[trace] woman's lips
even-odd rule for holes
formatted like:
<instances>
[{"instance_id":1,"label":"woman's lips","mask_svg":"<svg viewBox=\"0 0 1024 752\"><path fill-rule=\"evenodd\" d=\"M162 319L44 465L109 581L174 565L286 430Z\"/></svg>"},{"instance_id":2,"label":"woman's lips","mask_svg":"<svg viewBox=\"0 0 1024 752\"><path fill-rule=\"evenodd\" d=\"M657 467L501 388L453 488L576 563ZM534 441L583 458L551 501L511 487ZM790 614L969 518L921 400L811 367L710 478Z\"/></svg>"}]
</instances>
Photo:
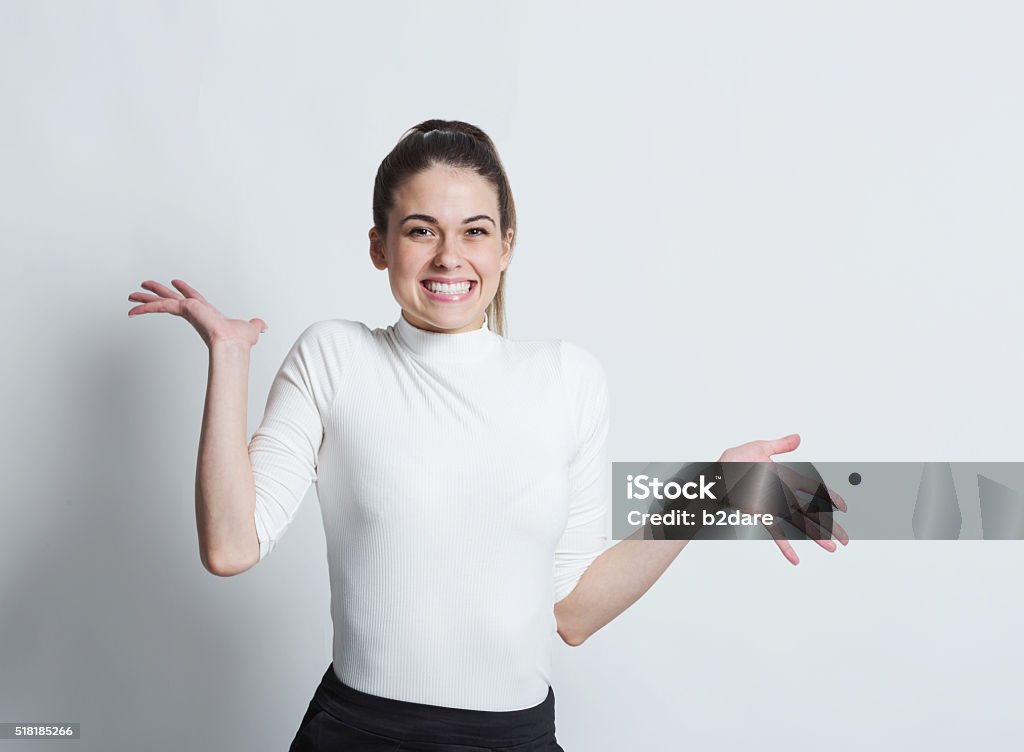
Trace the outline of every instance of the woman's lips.
<instances>
[{"instance_id":1,"label":"woman's lips","mask_svg":"<svg viewBox=\"0 0 1024 752\"><path fill-rule=\"evenodd\" d=\"M478 283L475 281L469 281L469 289L467 292L451 293L443 293L431 291L427 286L425 281L421 281L420 286L424 293L429 299L441 302L449 302L454 303L461 302L469 298L474 292Z\"/></svg>"}]
</instances>

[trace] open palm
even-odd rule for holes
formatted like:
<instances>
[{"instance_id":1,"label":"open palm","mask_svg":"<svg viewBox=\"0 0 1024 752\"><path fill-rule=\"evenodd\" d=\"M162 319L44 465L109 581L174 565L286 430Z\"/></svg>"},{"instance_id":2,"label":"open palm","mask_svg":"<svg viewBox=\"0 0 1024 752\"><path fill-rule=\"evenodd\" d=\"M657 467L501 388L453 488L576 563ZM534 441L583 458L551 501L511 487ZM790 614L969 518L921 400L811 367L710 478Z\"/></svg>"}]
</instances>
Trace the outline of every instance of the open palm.
<instances>
[{"instance_id":1,"label":"open palm","mask_svg":"<svg viewBox=\"0 0 1024 752\"><path fill-rule=\"evenodd\" d=\"M143 281L140 286L150 293L135 292L130 294L127 299L141 304L128 310L128 317L149 313L163 312L184 318L195 328L208 347L218 342L237 342L251 347L257 343L261 333L267 329L266 323L258 318L247 320L227 318L204 298L200 293L182 280L174 279L171 283L177 291L151 280Z\"/></svg>"},{"instance_id":2,"label":"open palm","mask_svg":"<svg viewBox=\"0 0 1024 752\"><path fill-rule=\"evenodd\" d=\"M800 443L799 434L791 434L774 440L757 440L727 449L719 458L718 462L772 462L771 457L776 454L793 451ZM828 551L836 551L836 546L830 539L833 534L844 546L848 544L849 538L845 530L828 515L826 520L816 512L797 509L788 521L804 531L811 538ZM780 465L777 469L779 478L792 490L814 495L818 493L819 482ZM765 526L784 556L794 565L799 564L799 559L777 521ZM841 511L847 511L847 505L840 495L825 486L834 507Z\"/></svg>"}]
</instances>

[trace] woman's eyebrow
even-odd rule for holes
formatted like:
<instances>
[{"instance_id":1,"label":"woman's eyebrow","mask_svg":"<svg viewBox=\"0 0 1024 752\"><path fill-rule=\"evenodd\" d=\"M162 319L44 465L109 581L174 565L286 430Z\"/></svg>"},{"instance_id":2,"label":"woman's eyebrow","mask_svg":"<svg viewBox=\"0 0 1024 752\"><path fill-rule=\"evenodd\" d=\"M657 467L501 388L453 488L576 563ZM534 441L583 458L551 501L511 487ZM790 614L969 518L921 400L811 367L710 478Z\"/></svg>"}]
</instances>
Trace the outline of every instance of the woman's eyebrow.
<instances>
[{"instance_id":1,"label":"woman's eyebrow","mask_svg":"<svg viewBox=\"0 0 1024 752\"><path fill-rule=\"evenodd\" d=\"M402 219L400 224L404 224L406 221L417 220L435 224L439 224L438 220L430 215L422 214L410 214ZM489 221L496 226L496 224L490 216L484 214L480 214L464 219L462 224L466 224L480 220L485 220Z\"/></svg>"}]
</instances>

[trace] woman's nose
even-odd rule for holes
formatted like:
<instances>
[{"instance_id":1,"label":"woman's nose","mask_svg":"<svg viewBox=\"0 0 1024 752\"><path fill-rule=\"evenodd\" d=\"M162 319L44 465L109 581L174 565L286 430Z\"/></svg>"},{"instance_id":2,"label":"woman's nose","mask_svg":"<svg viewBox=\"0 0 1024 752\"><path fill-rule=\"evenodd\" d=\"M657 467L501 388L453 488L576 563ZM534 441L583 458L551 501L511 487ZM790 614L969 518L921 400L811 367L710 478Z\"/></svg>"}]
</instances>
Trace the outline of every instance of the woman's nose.
<instances>
[{"instance_id":1,"label":"woman's nose","mask_svg":"<svg viewBox=\"0 0 1024 752\"><path fill-rule=\"evenodd\" d=\"M435 264L447 268L453 268L461 265L461 255L457 246L457 239L449 237L440 244L435 255Z\"/></svg>"}]
</instances>

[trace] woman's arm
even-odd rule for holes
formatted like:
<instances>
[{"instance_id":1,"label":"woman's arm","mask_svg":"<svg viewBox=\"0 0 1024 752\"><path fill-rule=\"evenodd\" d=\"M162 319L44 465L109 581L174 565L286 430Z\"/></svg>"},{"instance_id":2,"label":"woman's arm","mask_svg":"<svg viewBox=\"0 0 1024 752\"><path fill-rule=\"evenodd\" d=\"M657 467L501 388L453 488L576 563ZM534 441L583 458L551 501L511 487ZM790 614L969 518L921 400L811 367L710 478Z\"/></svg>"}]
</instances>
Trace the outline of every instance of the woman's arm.
<instances>
[{"instance_id":1,"label":"woman's arm","mask_svg":"<svg viewBox=\"0 0 1024 752\"><path fill-rule=\"evenodd\" d=\"M250 346L241 341L213 341L210 350L207 391L198 453L196 479L196 516L201 561L207 570L218 576L231 576L251 568L259 561L259 544L255 523L256 491L246 435Z\"/></svg>"},{"instance_id":2,"label":"woman's arm","mask_svg":"<svg viewBox=\"0 0 1024 752\"><path fill-rule=\"evenodd\" d=\"M642 529L601 553L583 573L572 592L554 605L558 633L567 644L577 646L636 602L658 579L690 540L644 540ZM794 450L801 441L796 433L779 439L751 442L727 449L717 462L770 462L772 455ZM795 566L800 561L778 524L774 523L768 529L783 555ZM790 488L812 494L816 493L817 483L786 469L784 476ZM845 546L850 538L839 523L831 522L826 532L833 534ZM827 489L834 506L841 511L847 511L847 504L834 490ZM827 538L815 537L815 542L829 551L836 551L836 545ZM809 530L814 521L796 519L797 523Z\"/></svg>"},{"instance_id":3,"label":"woman's arm","mask_svg":"<svg viewBox=\"0 0 1024 752\"><path fill-rule=\"evenodd\" d=\"M196 290L182 280L171 281L174 290L152 280L143 281L140 286L149 292L133 292L128 299L139 304L128 310L129 317L153 313L166 313L186 319L202 338L209 351L208 381L197 463L196 484L196 514L201 562L210 573L226 576L249 569L258 559L259 544L255 518L256 492L245 434L248 396L249 353L267 327L262 319L239 320L225 317Z\"/></svg>"},{"instance_id":4,"label":"woman's arm","mask_svg":"<svg viewBox=\"0 0 1024 752\"><path fill-rule=\"evenodd\" d=\"M592 634L607 624L633 604L654 584L689 541L685 540L642 540L643 529L607 549L595 559L585 571L571 593L554 605L558 635L570 646L579 646Z\"/></svg>"}]
</instances>

